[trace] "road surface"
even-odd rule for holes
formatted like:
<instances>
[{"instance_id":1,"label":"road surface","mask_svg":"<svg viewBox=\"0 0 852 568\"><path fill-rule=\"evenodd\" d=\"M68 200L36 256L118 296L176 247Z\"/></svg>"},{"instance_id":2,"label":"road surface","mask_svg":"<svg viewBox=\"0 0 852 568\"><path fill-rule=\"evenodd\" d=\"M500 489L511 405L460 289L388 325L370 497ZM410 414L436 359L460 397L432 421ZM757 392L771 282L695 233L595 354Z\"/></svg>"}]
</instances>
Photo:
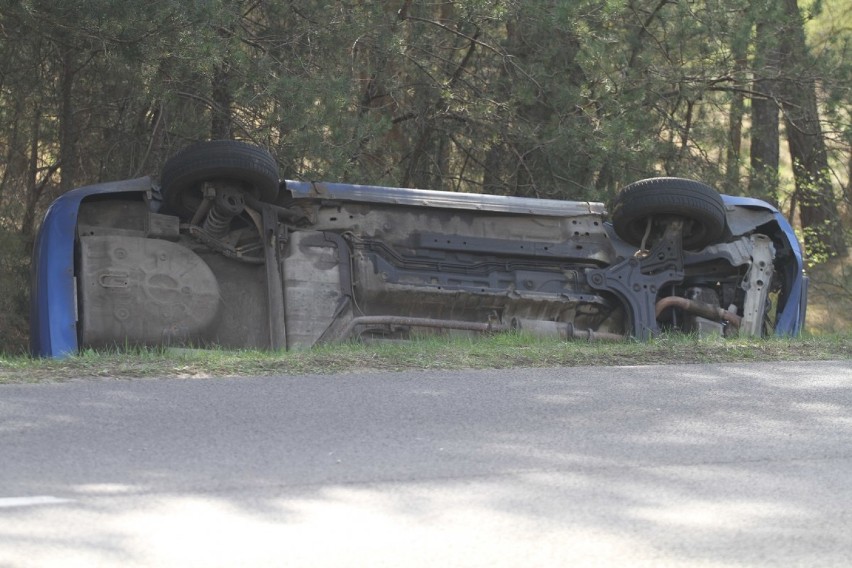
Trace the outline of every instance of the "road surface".
<instances>
[{"instance_id":1,"label":"road surface","mask_svg":"<svg viewBox=\"0 0 852 568\"><path fill-rule=\"evenodd\" d=\"M499 371L372 373L331 376L117 381L98 380L38 385L0 385L0 567L11 566L330 566L486 566L850 566L852 555L852 361L841 362L503 370Z\"/></svg>"}]
</instances>

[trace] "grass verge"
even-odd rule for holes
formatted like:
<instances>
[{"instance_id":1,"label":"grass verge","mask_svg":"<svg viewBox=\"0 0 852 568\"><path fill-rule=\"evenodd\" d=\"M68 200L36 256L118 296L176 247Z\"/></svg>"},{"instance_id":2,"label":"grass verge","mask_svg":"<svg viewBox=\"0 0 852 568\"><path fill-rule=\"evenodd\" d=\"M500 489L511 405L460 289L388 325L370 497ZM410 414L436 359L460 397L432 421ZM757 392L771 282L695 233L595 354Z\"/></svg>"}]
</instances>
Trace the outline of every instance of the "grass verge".
<instances>
[{"instance_id":1,"label":"grass verge","mask_svg":"<svg viewBox=\"0 0 852 568\"><path fill-rule=\"evenodd\" d=\"M194 378L250 376L330 374L370 371L489 369L520 367L622 366L635 365L852 359L852 333L784 339L698 339L686 336L662 336L646 343L634 342L604 343L566 342L510 333L472 339L426 339L394 344L367 344L355 343L322 347L306 351L286 352L167 349L134 349L88 352L62 359L34 359L27 357L0 357L0 384L57 382L78 379Z\"/></svg>"}]
</instances>

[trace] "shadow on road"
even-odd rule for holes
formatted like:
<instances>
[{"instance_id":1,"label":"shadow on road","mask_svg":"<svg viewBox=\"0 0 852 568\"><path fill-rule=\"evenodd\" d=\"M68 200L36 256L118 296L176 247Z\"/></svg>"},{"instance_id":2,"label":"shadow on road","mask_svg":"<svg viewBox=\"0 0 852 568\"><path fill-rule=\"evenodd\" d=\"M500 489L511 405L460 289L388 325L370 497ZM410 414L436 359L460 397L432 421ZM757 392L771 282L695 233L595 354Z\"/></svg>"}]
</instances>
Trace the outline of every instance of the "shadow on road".
<instances>
[{"instance_id":1,"label":"shadow on road","mask_svg":"<svg viewBox=\"0 0 852 568\"><path fill-rule=\"evenodd\" d=\"M9 496L54 495L74 500L64 505L0 510L0 540L15 549L87 560L149 564L176 558L157 555L171 546L195 565L198 558L222 559L237 541L249 560L271 542L290 560L344 562L348 553L387 554L398 546L429 561L437 546L450 557L478 542L484 545L483 564L499 565L520 552L528 565L545 565L570 553L578 561L626 554L649 565L697 562L758 565L782 559L805 562L819 550L818 564L842 564L852 551L850 451L846 441L852 438L852 362L797 364L546 369L243 379L79 383L2 386L0 402L3 465L0 483Z\"/></svg>"}]
</instances>

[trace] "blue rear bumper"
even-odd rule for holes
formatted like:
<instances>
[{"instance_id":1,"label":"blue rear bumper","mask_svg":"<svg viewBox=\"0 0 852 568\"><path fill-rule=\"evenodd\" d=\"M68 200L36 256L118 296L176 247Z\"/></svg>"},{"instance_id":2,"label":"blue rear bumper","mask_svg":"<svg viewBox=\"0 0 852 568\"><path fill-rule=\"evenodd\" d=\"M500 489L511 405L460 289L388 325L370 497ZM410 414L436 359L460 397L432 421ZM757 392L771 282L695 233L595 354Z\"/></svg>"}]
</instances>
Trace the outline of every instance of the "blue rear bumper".
<instances>
[{"instance_id":1,"label":"blue rear bumper","mask_svg":"<svg viewBox=\"0 0 852 568\"><path fill-rule=\"evenodd\" d=\"M146 177L125 181L107 183L83 187L64 194L51 205L46 214L35 243L32 261L30 332L30 349L33 356L48 357L60 357L75 353L78 349L77 328L77 299L74 270L74 247L80 203L89 196L103 194L132 193L144 193L152 188L151 178Z\"/></svg>"}]
</instances>

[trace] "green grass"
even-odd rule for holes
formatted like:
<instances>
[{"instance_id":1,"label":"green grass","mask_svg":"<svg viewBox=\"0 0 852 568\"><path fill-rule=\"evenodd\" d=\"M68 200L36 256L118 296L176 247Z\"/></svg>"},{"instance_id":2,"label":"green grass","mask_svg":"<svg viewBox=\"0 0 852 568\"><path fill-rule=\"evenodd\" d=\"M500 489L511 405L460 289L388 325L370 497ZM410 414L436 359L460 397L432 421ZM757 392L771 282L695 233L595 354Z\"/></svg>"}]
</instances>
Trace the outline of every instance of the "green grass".
<instances>
[{"instance_id":1,"label":"green grass","mask_svg":"<svg viewBox=\"0 0 852 568\"><path fill-rule=\"evenodd\" d=\"M793 339L699 339L682 335L663 336L646 343L631 341L615 343L566 342L509 333L473 339L426 338L404 343L367 344L354 343L322 347L306 351L288 352L132 348L118 350L90 351L62 359L34 359L22 356L0 356L0 383L35 383L87 379L186 378L354 373L370 370L389 371L412 370L491 369L518 367L644 365L682 363L704 363L852 359L852 334L809 336Z\"/></svg>"}]
</instances>

